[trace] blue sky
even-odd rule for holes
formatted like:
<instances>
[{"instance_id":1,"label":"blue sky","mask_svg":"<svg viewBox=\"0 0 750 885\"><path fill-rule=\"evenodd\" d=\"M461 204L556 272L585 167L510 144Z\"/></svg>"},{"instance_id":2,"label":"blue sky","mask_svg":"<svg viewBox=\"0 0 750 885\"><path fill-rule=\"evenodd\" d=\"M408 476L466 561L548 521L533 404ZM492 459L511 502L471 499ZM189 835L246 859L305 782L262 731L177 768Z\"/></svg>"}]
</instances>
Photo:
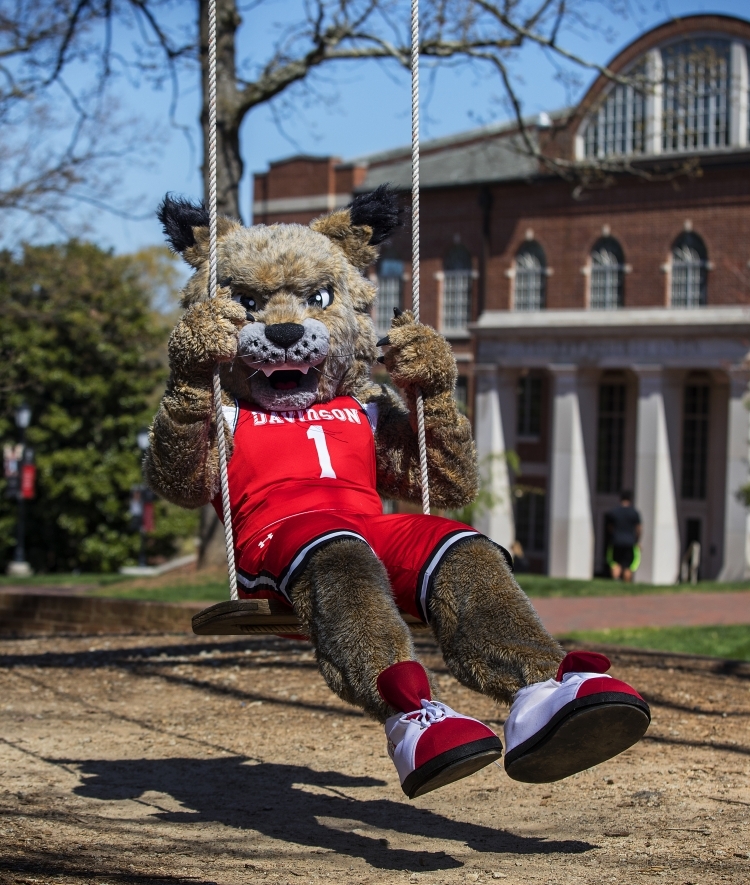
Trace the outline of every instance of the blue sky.
<instances>
[{"instance_id":1,"label":"blue sky","mask_svg":"<svg viewBox=\"0 0 750 885\"><path fill-rule=\"evenodd\" d=\"M284 137L269 108L261 108L247 116L242 131L242 146L246 172L241 191L242 211L247 222L250 218L252 172L266 169L269 162L299 152L348 158L404 144L410 140L410 85L407 73L392 66L344 63L328 71L323 90L332 101L309 101L283 121ZM199 97L197 77L183 76L177 119L192 135L193 147L184 133L168 125L169 93L121 83L117 90L124 113L146 120L155 134L156 146L149 163L135 157L121 166L121 187L136 199L141 212L150 212L167 190L200 198L200 140L197 125ZM750 17L750 5L747 0L623 0L591 6L596 30L569 30L562 42L571 50L595 62L604 63L639 34L672 17L711 12ZM498 99L502 91L494 79L466 68L446 69L423 81L422 138L437 137L508 117L508 110ZM526 113L550 111L579 100L594 74L578 70L578 84L567 85L558 78L558 69L543 52L530 46L517 56L513 70ZM89 207L81 210L91 228L90 236L102 245L124 253L163 241L157 220L129 221ZM276 25L288 19L299 5L298 0L276 0L260 10L247 13L239 36L242 53L252 56L270 38ZM626 14L616 15L615 8L620 6Z\"/></svg>"}]
</instances>

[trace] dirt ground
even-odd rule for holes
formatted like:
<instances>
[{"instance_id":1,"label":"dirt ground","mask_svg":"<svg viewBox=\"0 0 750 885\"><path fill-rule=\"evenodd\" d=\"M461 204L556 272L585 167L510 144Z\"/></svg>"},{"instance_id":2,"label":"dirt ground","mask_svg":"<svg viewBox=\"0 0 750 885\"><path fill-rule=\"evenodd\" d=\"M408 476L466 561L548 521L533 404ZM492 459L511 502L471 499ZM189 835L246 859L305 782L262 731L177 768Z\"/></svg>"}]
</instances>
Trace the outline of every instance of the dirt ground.
<instances>
[{"instance_id":1,"label":"dirt ground","mask_svg":"<svg viewBox=\"0 0 750 885\"><path fill-rule=\"evenodd\" d=\"M746 883L750 881L750 665L644 653L617 652L613 672L637 685L652 705L653 722L645 740L615 760L554 785L526 785L513 782L496 766L412 802L402 795L381 728L338 701L321 682L307 645L276 639L208 639L168 636L4 640L0 647L0 883L217 883L468 883L507 880L514 883ZM500 729L504 712L450 679L428 641L419 642L423 658L438 672L445 702Z\"/></svg>"}]
</instances>

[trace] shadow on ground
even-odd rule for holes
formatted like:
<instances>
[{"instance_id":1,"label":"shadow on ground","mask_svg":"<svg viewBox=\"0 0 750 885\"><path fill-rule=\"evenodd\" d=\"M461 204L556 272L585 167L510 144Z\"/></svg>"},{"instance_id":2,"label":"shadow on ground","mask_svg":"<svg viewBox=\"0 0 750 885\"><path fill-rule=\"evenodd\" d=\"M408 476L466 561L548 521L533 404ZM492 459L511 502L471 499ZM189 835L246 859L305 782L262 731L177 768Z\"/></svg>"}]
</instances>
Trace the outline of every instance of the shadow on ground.
<instances>
[{"instance_id":1,"label":"shadow on ground","mask_svg":"<svg viewBox=\"0 0 750 885\"><path fill-rule=\"evenodd\" d=\"M389 846L382 836L382 830L395 830L418 840L433 839L463 842L477 852L528 854L583 853L597 846L577 840L551 841L535 837L526 837L481 825L452 819L415 805L383 798L349 797L343 790L383 786L385 782L369 777L355 777L331 771L317 771L301 766L262 763L254 764L241 756L208 760L177 758L162 760L64 760L78 768L85 781L73 792L83 797L105 801L135 800L151 790L169 795L187 810L163 810L154 816L166 822L178 824L219 824L238 830L253 830L274 839L360 858L376 868L399 870L452 869L463 864L443 851L397 849ZM235 835L231 837L238 848L244 843ZM372 836L361 831L374 828Z\"/></svg>"}]
</instances>

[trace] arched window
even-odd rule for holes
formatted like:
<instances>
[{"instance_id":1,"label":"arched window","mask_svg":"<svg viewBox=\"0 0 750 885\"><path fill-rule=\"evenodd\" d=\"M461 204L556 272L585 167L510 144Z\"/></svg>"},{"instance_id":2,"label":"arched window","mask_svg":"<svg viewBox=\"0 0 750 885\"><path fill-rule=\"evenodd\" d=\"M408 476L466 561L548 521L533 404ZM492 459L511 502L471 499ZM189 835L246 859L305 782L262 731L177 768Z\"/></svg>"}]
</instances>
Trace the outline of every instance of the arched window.
<instances>
[{"instance_id":1,"label":"arched window","mask_svg":"<svg viewBox=\"0 0 750 885\"><path fill-rule=\"evenodd\" d=\"M473 276L471 255L466 248L460 245L455 245L448 253L444 260L444 272L441 325L443 331L465 331L470 320L471 304L471 296Z\"/></svg>"},{"instance_id":2,"label":"arched window","mask_svg":"<svg viewBox=\"0 0 750 885\"><path fill-rule=\"evenodd\" d=\"M539 243L535 241L527 241L517 252L515 260L514 295L514 306L517 311L533 311L545 309L546 304L546 260L544 251Z\"/></svg>"},{"instance_id":3,"label":"arched window","mask_svg":"<svg viewBox=\"0 0 750 885\"><path fill-rule=\"evenodd\" d=\"M706 35L666 43L647 52L628 69L621 72L628 82L610 84L597 98L588 111L578 131L576 150L578 158L593 161L597 159L662 153L666 154L723 149L733 143L732 135L747 125L747 101L732 98L733 87L738 93L747 88L747 64L741 52L732 52L732 40ZM745 141L734 137L737 147Z\"/></svg>"},{"instance_id":4,"label":"arched window","mask_svg":"<svg viewBox=\"0 0 750 885\"><path fill-rule=\"evenodd\" d=\"M676 152L707 148L719 148L729 145L730 127L730 97L729 92L730 46L729 40L686 40L662 49L663 79L663 113L662 148L664 152Z\"/></svg>"},{"instance_id":5,"label":"arched window","mask_svg":"<svg viewBox=\"0 0 750 885\"><path fill-rule=\"evenodd\" d=\"M634 71L630 71L627 75L633 82L629 84L619 84L612 88L608 95L589 116L583 134L584 157L588 159L613 156L624 156L644 153L646 133L646 99L645 82L643 89L639 88L639 82L645 79L645 69L642 65Z\"/></svg>"},{"instance_id":6,"label":"arched window","mask_svg":"<svg viewBox=\"0 0 750 885\"><path fill-rule=\"evenodd\" d=\"M616 309L623 306L624 280L624 254L617 240L611 237L603 237L595 244L591 254L590 305L591 309Z\"/></svg>"},{"instance_id":7,"label":"arched window","mask_svg":"<svg viewBox=\"0 0 750 885\"><path fill-rule=\"evenodd\" d=\"M702 239L696 233L684 232L674 243L672 247L671 286L671 307L688 308L706 305L707 285L707 251Z\"/></svg>"},{"instance_id":8,"label":"arched window","mask_svg":"<svg viewBox=\"0 0 750 885\"><path fill-rule=\"evenodd\" d=\"M402 285L404 265L402 261L387 255L381 258L378 267L377 298L375 304L375 314L374 319L376 328L380 331L385 332L389 329L394 315L394 308L402 309Z\"/></svg>"}]
</instances>

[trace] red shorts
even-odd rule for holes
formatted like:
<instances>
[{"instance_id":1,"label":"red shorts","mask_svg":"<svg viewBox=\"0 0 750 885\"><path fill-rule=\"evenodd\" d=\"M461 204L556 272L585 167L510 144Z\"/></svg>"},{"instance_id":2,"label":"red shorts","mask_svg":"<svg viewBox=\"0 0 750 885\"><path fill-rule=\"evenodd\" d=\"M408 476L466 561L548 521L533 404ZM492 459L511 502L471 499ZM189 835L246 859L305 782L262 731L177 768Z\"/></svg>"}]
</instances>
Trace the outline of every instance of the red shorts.
<instances>
[{"instance_id":1,"label":"red shorts","mask_svg":"<svg viewBox=\"0 0 750 885\"><path fill-rule=\"evenodd\" d=\"M468 539L482 536L468 525L440 517L415 514L366 515L340 511L316 511L290 517L265 528L244 544L237 557L238 592L241 598L275 598L290 602L289 589L311 557L321 546L341 538L354 538L367 543L386 568L391 584L395 601L400 610L427 622L433 575L448 552L454 545Z\"/></svg>"}]
</instances>

